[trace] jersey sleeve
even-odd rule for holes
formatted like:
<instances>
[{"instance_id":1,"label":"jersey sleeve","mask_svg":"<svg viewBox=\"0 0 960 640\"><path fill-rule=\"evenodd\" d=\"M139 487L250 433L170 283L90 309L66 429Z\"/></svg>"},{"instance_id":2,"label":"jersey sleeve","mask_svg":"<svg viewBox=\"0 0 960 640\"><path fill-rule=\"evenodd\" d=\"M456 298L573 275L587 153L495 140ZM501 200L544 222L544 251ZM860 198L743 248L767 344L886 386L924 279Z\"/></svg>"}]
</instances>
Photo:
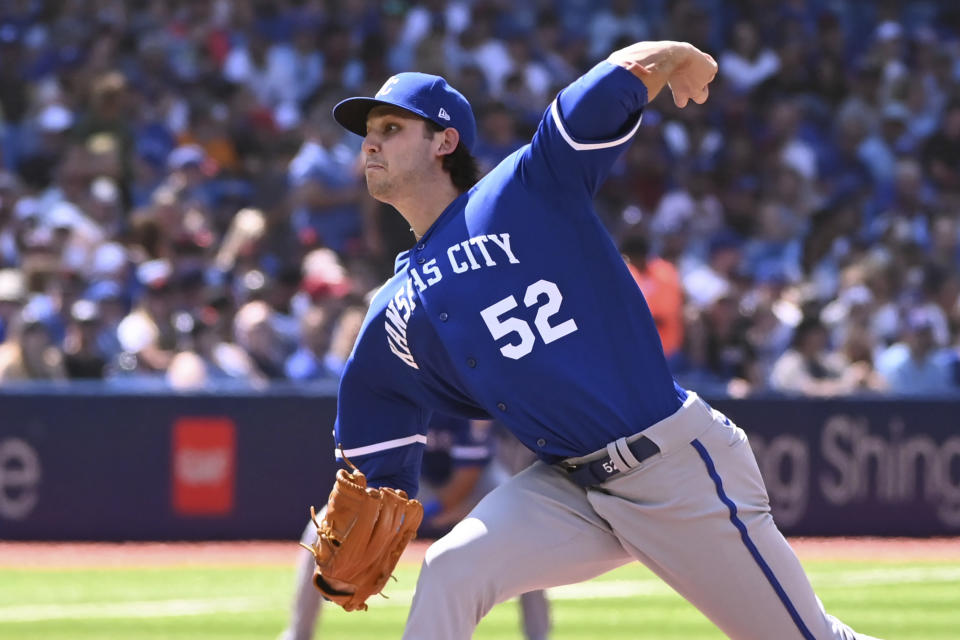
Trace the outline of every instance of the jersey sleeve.
<instances>
[{"instance_id":1,"label":"jersey sleeve","mask_svg":"<svg viewBox=\"0 0 960 640\"><path fill-rule=\"evenodd\" d=\"M355 368L348 367L342 379L338 396L338 410L334 433L337 459L346 458L366 475L369 486L402 489L412 498L416 495L426 436L426 411L402 396L380 391L369 386Z\"/></svg>"},{"instance_id":2,"label":"jersey sleeve","mask_svg":"<svg viewBox=\"0 0 960 640\"><path fill-rule=\"evenodd\" d=\"M547 110L531 142L519 158L521 179L532 185L567 192L574 190L585 192L592 197L606 178L612 166L639 128L643 108L647 100L646 85L631 72L617 65L604 61L562 90Z\"/></svg>"}]
</instances>

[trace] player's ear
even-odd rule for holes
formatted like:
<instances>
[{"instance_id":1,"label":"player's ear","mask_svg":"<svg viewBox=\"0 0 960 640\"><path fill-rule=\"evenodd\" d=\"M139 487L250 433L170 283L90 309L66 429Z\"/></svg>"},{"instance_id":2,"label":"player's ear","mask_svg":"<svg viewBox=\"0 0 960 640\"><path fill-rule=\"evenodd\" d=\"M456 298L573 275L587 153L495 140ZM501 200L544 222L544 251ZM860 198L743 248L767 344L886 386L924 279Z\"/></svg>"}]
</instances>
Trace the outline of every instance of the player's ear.
<instances>
[{"instance_id":1,"label":"player's ear","mask_svg":"<svg viewBox=\"0 0 960 640\"><path fill-rule=\"evenodd\" d=\"M440 155L448 155L454 152L459 143L460 137L459 132L450 126L443 131L441 136L438 141L437 154Z\"/></svg>"}]
</instances>

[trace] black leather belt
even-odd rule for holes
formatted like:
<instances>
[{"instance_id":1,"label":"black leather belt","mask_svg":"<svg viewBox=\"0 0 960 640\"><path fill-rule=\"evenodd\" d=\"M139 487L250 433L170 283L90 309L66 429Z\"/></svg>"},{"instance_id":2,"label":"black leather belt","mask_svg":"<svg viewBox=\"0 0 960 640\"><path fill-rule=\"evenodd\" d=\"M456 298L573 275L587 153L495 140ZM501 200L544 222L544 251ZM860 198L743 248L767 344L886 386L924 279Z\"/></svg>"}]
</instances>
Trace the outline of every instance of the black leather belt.
<instances>
[{"instance_id":1,"label":"black leather belt","mask_svg":"<svg viewBox=\"0 0 960 640\"><path fill-rule=\"evenodd\" d=\"M569 478L582 487L589 487L601 484L624 469L617 467L609 455L605 454L599 459L576 465L564 465ZM660 452L660 448L651 440L644 435L626 445L638 462L642 462Z\"/></svg>"}]
</instances>

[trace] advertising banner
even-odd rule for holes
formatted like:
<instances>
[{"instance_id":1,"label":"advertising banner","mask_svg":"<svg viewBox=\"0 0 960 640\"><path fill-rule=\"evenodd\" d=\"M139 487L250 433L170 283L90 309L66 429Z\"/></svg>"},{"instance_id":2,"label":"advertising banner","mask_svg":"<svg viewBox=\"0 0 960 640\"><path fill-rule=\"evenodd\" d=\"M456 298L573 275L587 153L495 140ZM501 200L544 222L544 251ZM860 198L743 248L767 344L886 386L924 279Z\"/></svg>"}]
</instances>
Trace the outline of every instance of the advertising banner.
<instances>
[{"instance_id":1,"label":"advertising banner","mask_svg":"<svg viewBox=\"0 0 960 640\"><path fill-rule=\"evenodd\" d=\"M919 536L960 534L960 403L952 400L833 400L829 401L772 399L711 402L748 433L767 487L775 520L785 533L800 535L896 535Z\"/></svg>"},{"instance_id":2,"label":"advertising banner","mask_svg":"<svg viewBox=\"0 0 960 640\"><path fill-rule=\"evenodd\" d=\"M310 506L324 504L336 471L332 437L336 398L332 393L256 393L180 395L85 394L65 392L16 394L8 391L0 395L0 539L45 540L297 539L307 521ZM710 403L747 431L766 482L774 517L787 535L960 535L960 402L947 400L816 400L771 398L742 400L718 399Z\"/></svg>"}]
</instances>

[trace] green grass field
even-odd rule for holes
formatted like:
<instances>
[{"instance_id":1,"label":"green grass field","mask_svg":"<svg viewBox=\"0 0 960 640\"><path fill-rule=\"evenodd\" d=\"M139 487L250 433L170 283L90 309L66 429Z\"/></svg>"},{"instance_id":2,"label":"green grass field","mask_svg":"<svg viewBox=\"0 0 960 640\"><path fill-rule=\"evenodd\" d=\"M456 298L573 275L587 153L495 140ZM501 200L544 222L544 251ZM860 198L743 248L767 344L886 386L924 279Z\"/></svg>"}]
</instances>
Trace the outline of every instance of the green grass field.
<instances>
[{"instance_id":1,"label":"green grass field","mask_svg":"<svg viewBox=\"0 0 960 640\"><path fill-rule=\"evenodd\" d=\"M86 570L0 569L0 640L69 640L248 639L273 640L284 626L293 582L293 566ZM960 635L960 562L870 562L805 562L817 592L829 610L859 630L889 640L956 640ZM703 640L724 638L696 610L670 591L640 565L627 566L591 582L552 591L555 640L589 640L666 639ZM401 565L398 580L387 589L391 600L374 599L369 613L346 613L332 606L325 607L316 638L379 640L400 637L416 576L415 566ZM486 640L520 639L517 607L512 601L499 606L483 621L475 637Z\"/></svg>"}]
</instances>

